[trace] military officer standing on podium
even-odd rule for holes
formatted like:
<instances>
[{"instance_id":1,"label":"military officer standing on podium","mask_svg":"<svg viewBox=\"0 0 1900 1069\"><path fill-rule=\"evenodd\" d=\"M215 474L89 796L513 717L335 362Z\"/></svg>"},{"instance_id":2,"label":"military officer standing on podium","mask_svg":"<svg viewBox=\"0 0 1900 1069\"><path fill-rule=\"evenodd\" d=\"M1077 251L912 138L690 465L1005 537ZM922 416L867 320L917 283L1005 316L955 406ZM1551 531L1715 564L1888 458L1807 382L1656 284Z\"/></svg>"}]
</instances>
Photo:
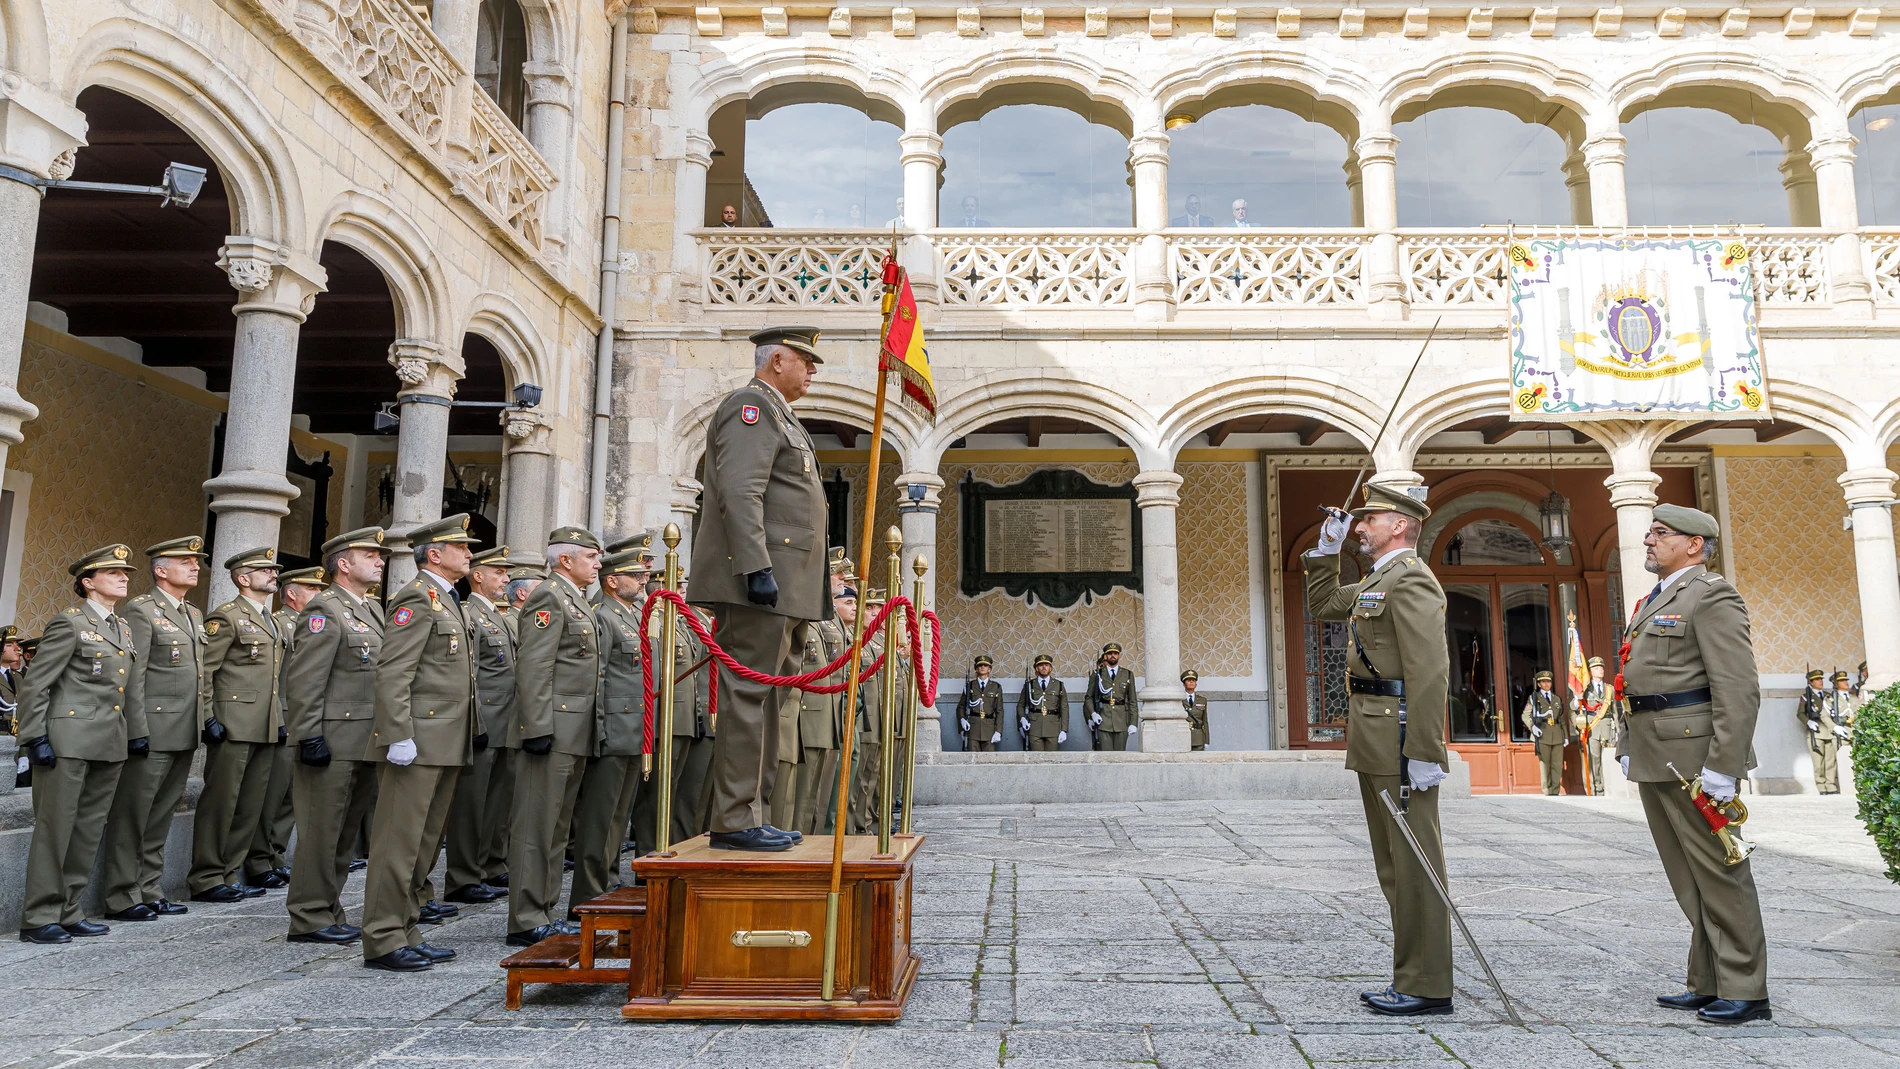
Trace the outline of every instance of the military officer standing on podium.
<instances>
[{"instance_id":1,"label":"military officer standing on podium","mask_svg":"<svg viewBox=\"0 0 1900 1069\"><path fill-rule=\"evenodd\" d=\"M297 747L288 741L273 752L271 774L266 788L265 807L246 862L246 885L275 889L287 887L289 874L288 859L289 842L294 824L294 804L290 793ZM322 566L316 566L280 572L278 593L283 605L272 616L287 644L284 674L286 682L291 651L295 645L297 628L303 611L325 587ZM287 685L283 690L287 724L289 701Z\"/></svg>"},{"instance_id":2,"label":"military officer standing on podium","mask_svg":"<svg viewBox=\"0 0 1900 1069\"><path fill-rule=\"evenodd\" d=\"M34 820L23 903L21 941L48 944L107 934L108 926L86 920L78 900L91 874L101 835L127 758L144 759L149 755L149 738L134 664L138 656L130 629L114 610L127 591L132 567L126 545L111 545L95 550L68 567L79 602L48 621L39 652L40 668L30 673L20 697L19 746L38 769L32 797Z\"/></svg>"},{"instance_id":3,"label":"military officer standing on podium","mask_svg":"<svg viewBox=\"0 0 1900 1069\"><path fill-rule=\"evenodd\" d=\"M193 901L232 902L265 894L265 888L244 886L242 871L263 814L272 761L286 733L281 674L288 640L271 617L270 596L277 590L280 569L273 547L261 547L233 555L224 562L239 594L207 615L204 670L211 702L204 715L202 738L208 745L203 787L194 821L193 863L188 882Z\"/></svg>"},{"instance_id":4,"label":"military officer standing on podium","mask_svg":"<svg viewBox=\"0 0 1900 1069\"><path fill-rule=\"evenodd\" d=\"M365 966L395 972L421 971L454 957L456 952L424 942L418 927L422 893L441 845L457 778L471 761L481 725L475 702L475 642L453 587L468 574L472 560L469 516L464 512L410 530L418 574L389 600L388 626L375 673L374 716L369 758L377 763L378 801L372 823L362 930Z\"/></svg>"},{"instance_id":5,"label":"military officer standing on podium","mask_svg":"<svg viewBox=\"0 0 1900 1069\"><path fill-rule=\"evenodd\" d=\"M816 329L791 327L754 333L754 378L724 398L708 425L702 508L695 531L693 601L717 618L716 641L741 664L770 675L790 675L799 661L804 627L831 615L826 556L827 505L813 443L790 406L806 394L820 362ZM712 762L711 845L717 849L788 850L801 836L769 825L766 812L777 776L779 695L774 688L727 674L720 682L721 716Z\"/></svg>"},{"instance_id":6,"label":"military officer standing on podium","mask_svg":"<svg viewBox=\"0 0 1900 1069\"><path fill-rule=\"evenodd\" d=\"M1204 751L1210 740L1207 699L1197 693L1198 675L1194 669L1186 669L1179 676L1187 696L1183 701L1190 732L1191 751Z\"/></svg>"},{"instance_id":7,"label":"military officer standing on podium","mask_svg":"<svg viewBox=\"0 0 1900 1069\"><path fill-rule=\"evenodd\" d=\"M331 584L304 608L286 674L289 712L289 744L296 749L291 789L298 835L287 900L290 942L343 944L359 938L362 929L348 924L340 901L360 827L376 801L376 766L368 757L374 715L375 674L384 639L386 619L382 603L368 597L369 589L382 581L385 568L385 531L372 527L343 533L321 547Z\"/></svg>"},{"instance_id":8,"label":"military officer standing on podium","mask_svg":"<svg viewBox=\"0 0 1900 1069\"><path fill-rule=\"evenodd\" d=\"M1352 510L1353 523L1338 510L1328 510L1317 548L1302 556L1308 612L1318 619L1348 622L1349 711L1347 769L1357 773L1377 874L1390 911L1394 942L1393 982L1385 991L1361 993L1362 1001L1377 1014L1399 1016L1451 1013L1452 979L1450 916L1380 798L1382 791L1404 806L1404 817L1438 877L1445 879L1437 787L1447 776L1446 726L1449 670L1443 590L1416 550L1420 529L1431 513L1424 502L1399 489L1366 485L1363 505ZM1338 557L1351 527L1374 562L1372 572L1360 583L1342 587Z\"/></svg>"},{"instance_id":9,"label":"military officer standing on podium","mask_svg":"<svg viewBox=\"0 0 1900 1069\"><path fill-rule=\"evenodd\" d=\"M1560 700L1554 692L1554 677L1550 671L1538 671L1534 677L1535 688L1528 697L1520 715L1521 722L1526 726L1535 744L1541 768L1543 793L1548 796L1558 795L1561 791L1564 757L1569 735Z\"/></svg>"},{"instance_id":10,"label":"military officer standing on podium","mask_svg":"<svg viewBox=\"0 0 1900 1069\"><path fill-rule=\"evenodd\" d=\"M966 681L965 690L959 706L959 728L964 737L966 752L994 752L1000 742L1000 729L1003 713L1003 697L1001 684L990 678L993 667L993 658L986 654L977 656L973 663L973 676Z\"/></svg>"},{"instance_id":11,"label":"military officer standing on podium","mask_svg":"<svg viewBox=\"0 0 1900 1069\"><path fill-rule=\"evenodd\" d=\"M1716 1023L1739 1023L1772 1018L1767 992L1765 934L1750 860L1727 866L1723 847L1677 777L1700 778L1703 790L1717 803L1731 801L1753 762L1752 744L1761 700L1747 608L1735 586L1705 566L1716 555L1719 527L1713 515L1691 508L1668 504L1657 506L1646 538L1646 570L1662 578L1632 613L1621 667L1627 708L1619 755L1626 778L1636 783L1666 875L1692 930L1685 992L1657 997L1663 1007L1697 1011L1701 1019Z\"/></svg>"},{"instance_id":12,"label":"military officer standing on podium","mask_svg":"<svg viewBox=\"0 0 1900 1069\"><path fill-rule=\"evenodd\" d=\"M1138 734L1138 711L1133 673L1118 668L1122 650L1118 643L1109 642L1101 650L1102 664L1090 675L1084 705L1089 724L1094 731L1094 749L1108 751L1125 751L1130 736Z\"/></svg>"},{"instance_id":13,"label":"military officer standing on podium","mask_svg":"<svg viewBox=\"0 0 1900 1069\"><path fill-rule=\"evenodd\" d=\"M1055 751L1067 740L1066 723L1068 707L1065 683L1053 677L1053 661L1049 654L1039 654L1034 659L1032 676L1025 681L1018 707L1018 718L1023 737L1032 751Z\"/></svg>"},{"instance_id":14,"label":"military officer standing on podium","mask_svg":"<svg viewBox=\"0 0 1900 1069\"><path fill-rule=\"evenodd\" d=\"M510 751L504 748L514 689L515 638L498 604L508 581L508 546L501 545L474 555L468 578L470 594L463 608L476 657L476 712L479 718L472 762L458 778L446 838L445 901L478 904L502 897L505 892L485 883L491 860L499 873L505 857L490 857L490 845L497 833L493 825L498 818L505 824L505 810L512 798L513 770Z\"/></svg>"},{"instance_id":15,"label":"military officer standing on podium","mask_svg":"<svg viewBox=\"0 0 1900 1069\"><path fill-rule=\"evenodd\" d=\"M575 908L610 890L618 873L618 860L629 813L635 811L635 794L641 790L641 756L644 746L644 707L640 604L651 565L644 549L631 548L603 556L599 576L602 597L592 613L599 642L601 671L598 744L586 763L572 821L575 868L569 896L568 919L577 917ZM657 794L658 760L653 775L643 788ZM656 747L664 744L656 717ZM646 834L653 835L652 814L648 815ZM681 766L672 767L675 783Z\"/></svg>"},{"instance_id":16,"label":"military officer standing on podium","mask_svg":"<svg viewBox=\"0 0 1900 1069\"><path fill-rule=\"evenodd\" d=\"M199 740L199 711L203 689L204 615L184 599L198 582L203 558L202 537L186 536L147 547L155 589L129 600L122 615L129 626L138 655L129 671L141 692L149 736L149 757L128 764L121 775L105 831L103 898L108 921L144 921L188 912L188 907L167 901L162 886L165 847Z\"/></svg>"}]
</instances>

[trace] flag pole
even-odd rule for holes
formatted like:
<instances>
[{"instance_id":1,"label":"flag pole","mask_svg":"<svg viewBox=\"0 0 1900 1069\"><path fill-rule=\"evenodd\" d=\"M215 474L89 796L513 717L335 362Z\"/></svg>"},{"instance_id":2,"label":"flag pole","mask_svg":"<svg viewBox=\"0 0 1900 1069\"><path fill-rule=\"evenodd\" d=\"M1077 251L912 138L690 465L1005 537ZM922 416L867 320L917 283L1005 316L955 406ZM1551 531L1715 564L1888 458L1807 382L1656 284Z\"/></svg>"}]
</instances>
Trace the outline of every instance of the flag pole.
<instances>
[{"instance_id":1,"label":"flag pole","mask_svg":"<svg viewBox=\"0 0 1900 1069\"><path fill-rule=\"evenodd\" d=\"M829 890L826 901L826 922L821 997L825 1002L834 999L843 865L848 826L848 800L856 725L857 703L866 620L866 599L861 589L858 610L855 620L844 694L846 702L845 730L841 744ZM868 550L872 543L889 373L884 368L884 346L897 296L902 269L897 268L895 239L883 273L882 320L876 357L877 382L861 537L858 543L860 560L868 564Z\"/></svg>"}]
</instances>

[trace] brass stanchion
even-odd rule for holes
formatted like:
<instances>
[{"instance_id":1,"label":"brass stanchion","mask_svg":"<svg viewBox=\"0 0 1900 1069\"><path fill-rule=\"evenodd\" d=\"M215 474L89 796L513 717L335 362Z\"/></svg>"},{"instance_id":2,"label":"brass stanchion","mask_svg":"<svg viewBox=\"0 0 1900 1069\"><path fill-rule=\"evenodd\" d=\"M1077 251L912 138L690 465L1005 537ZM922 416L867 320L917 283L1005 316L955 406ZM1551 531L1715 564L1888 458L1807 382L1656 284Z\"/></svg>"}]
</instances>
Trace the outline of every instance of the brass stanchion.
<instances>
[{"instance_id":1,"label":"brass stanchion","mask_svg":"<svg viewBox=\"0 0 1900 1069\"><path fill-rule=\"evenodd\" d=\"M678 627L677 606L669 600L663 606L660 667L662 671L659 698L660 706L655 747L659 754L655 837L656 855L672 856L670 839L673 784L672 771L672 748L676 660L675 645ZM664 530L662 539L667 547L664 569L664 589L677 592L680 585L680 569L677 548L682 533L676 524L668 523Z\"/></svg>"},{"instance_id":2,"label":"brass stanchion","mask_svg":"<svg viewBox=\"0 0 1900 1069\"><path fill-rule=\"evenodd\" d=\"M908 836L912 833L912 810L914 802L914 783L918 737L918 719L921 697L915 677L906 677L905 684L907 694L908 724L905 771L903 787L901 834ZM928 570L928 560L920 553L913 561L913 570L916 576L913 586L912 606L918 634L919 662L913 666L913 671L921 671L922 658L928 656L929 642L925 630L928 625L923 616L925 589L924 577Z\"/></svg>"},{"instance_id":3,"label":"brass stanchion","mask_svg":"<svg viewBox=\"0 0 1900 1069\"><path fill-rule=\"evenodd\" d=\"M894 611L887 616L884 627L884 663L882 671L882 713L878 727L881 742L879 788L876 804L878 808L878 857L891 858L891 822L898 696L899 638L899 614ZM895 527L887 529L887 598L894 600L901 595L901 531Z\"/></svg>"}]
</instances>

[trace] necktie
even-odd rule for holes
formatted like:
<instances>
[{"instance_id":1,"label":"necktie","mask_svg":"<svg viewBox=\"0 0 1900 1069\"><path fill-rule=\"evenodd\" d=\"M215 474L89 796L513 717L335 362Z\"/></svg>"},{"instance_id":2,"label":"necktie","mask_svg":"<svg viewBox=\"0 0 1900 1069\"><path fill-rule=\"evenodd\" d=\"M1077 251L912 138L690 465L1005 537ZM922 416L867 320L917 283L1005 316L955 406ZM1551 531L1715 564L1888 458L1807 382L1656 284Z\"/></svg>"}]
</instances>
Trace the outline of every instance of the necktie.
<instances>
[{"instance_id":1,"label":"necktie","mask_svg":"<svg viewBox=\"0 0 1900 1069\"><path fill-rule=\"evenodd\" d=\"M1661 594L1664 588L1663 582L1659 581L1645 599L1646 601L1653 600Z\"/></svg>"}]
</instances>

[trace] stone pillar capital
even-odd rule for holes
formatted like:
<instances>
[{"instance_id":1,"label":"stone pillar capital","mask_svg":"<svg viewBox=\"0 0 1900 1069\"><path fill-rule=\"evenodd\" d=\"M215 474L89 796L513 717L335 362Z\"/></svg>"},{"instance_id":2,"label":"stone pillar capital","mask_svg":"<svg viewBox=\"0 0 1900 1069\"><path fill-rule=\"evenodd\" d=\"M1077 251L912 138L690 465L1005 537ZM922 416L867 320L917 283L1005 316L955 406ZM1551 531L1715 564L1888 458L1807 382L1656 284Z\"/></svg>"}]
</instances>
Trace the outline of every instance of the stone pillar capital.
<instances>
[{"instance_id":1,"label":"stone pillar capital","mask_svg":"<svg viewBox=\"0 0 1900 1069\"><path fill-rule=\"evenodd\" d=\"M945 484L944 480L934 472L911 471L899 474L894 483L897 490L897 509L899 513L919 512L938 513L941 505L941 492ZM914 485L923 487L922 498L910 497L909 488Z\"/></svg>"},{"instance_id":2,"label":"stone pillar capital","mask_svg":"<svg viewBox=\"0 0 1900 1069\"><path fill-rule=\"evenodd\" d=\"M551 105L566 108L571 105L571 73L565 65L552 61L532 61L523 64L521 70L529 92L527 105Z\"/></svg>"},{"instance_id":3,"label":"stone pillar capital","mask_svg":"<svg viewBox=\"0 0 1900 1069\"><path fill-rule=\"evenodd\" d=\"M1811 167L1818 170L1829 166L1844 165L1851 168L1855 159L1855 148L1859 140L1843 131L1819 136L1808 142L1805 148Z\"/></svg>"},{"instance_id":4,"label":"stone pillar capital","mask_svg":"<svg viewBox=\"0 0 1900 1069\"><path fill-rule=\"evenodd\" d=\"M1154 508L1177 509L1180 503L1179 491L1184 482L1184 477L1173 470L1150 469L1137 474L1132 481L1137 490L1137 505L1144 510Z\"/></svg>"},{"instance_id":5,"label":"stone pillar capital","mask_svg":"<svg viewBox=\"0 0 1900 1069\"><path fill-rule=\"evenodd\" d=\"M1149 164L1167 165L1169 158L1170 137L1166 134L1161 132L1152 132L1138 135L1129 142L1129 157L1132 164L1138 167Z\"/></svg>"},{"instance_id":6,"label":"stone pillar capital","mask_svg":"<svg viewBox=\"0 0 1900 1069\"><path fill-rule=\"evenodd\" d=\"M0 71L0 163L27 171L42 177L64 179L71 175L75 150L84 142L88 124L84 113L59 99L57 95L28 81L15 71Z\"/></svg>"},{"instance_id":7,"label":"stone pillar capital","mask_svg":"<svg viewBox=\"0 0 1900 1069\"><path fill-rule=\"evenodd\" d=\"M1662 480L1658 474L1646 470L1638 472L1616 472L1606 478L1603 483L1610 491L1611 505L1616 508L1631 507L1652 508L1660 501L1656 491Z\"/></svg>"},{"instance_id":8,"label":"stone pillar capital","mask_svg":"<svg viewBox=\"0 0 1900 1069\"><path fill-rule=\"evenodd\" d=\"M696 515L699 510L698 498L704 486L694 478L682 476L674 479L669 496L669 506L672 511L689 515Z\"/></svg>"},{"instance_id":9,"label":"stone pillar capital","mask_svg":"<svg viewBox=\"0 0 1900 1069\"><path fill-rule=\"evenodd\" d=\"M313 306L316 296L327 288L327 271L312 257L269 239L234 235L228 237L219 252L218 266L224 269L233 287L239 291L241 297L234 309L236 314L259 311L285 315L301 323Z\"/></svg>"},{"instance_id":10,"label":"stone pillar capital","mask_svg":"<svg viewBox=\"0 0 1900 1069\"><path fill-rule=\"evenodd\" d=\"M687 162L703 168L709 167L712 160L712 154L716 146L709 134L698 130L687 130L684 136L685 146L682 158Z\"/></svg>"},{"instance_id":11,"label":"stone pillar capital","mask_svg":"<svg viewBox=\"0 0 1900 1069\"><path fill-rule=\"evenodd\" d=\"M410 338L399 339L390 345L387 358L403 385L397 396L406 403L420 396L452 401L462 372L449 362L442 346L432 341Z\"/></svg>"},{"instance_id":12,"label":"stone pillar capital","mask_svg":"<svg viewBox=\"0 0 1900 1069\"><path fill-rule=\"evenodd\" d=\"M1395 165L1398 138L1389 132L1367 133L1355 142L1353 149L1358 158L1361 167L1380 164Z\"/></svg>"},{"instance_id":13,"label":"stone pillar capital","mask_svg":"<svg viewBox=\"0 0 1900 1069\"><path fill-rule=\"evenodd\" d=\"M498 419L504 430L504 444L508 453L531 453L550 454L552 450L552 427L549 419L538 411L509 408L503 410Z\"/></svg>"},{"instance_id":14,"label":"stone pillar capital","mask_svg":"<svg viewBox=\"0 0 1900 1069\"><path fill-rule=\"evenodd\" d=\"M923 131L914 131L903 134L900 138L900 164L908 164L914 162L927 162L935 166L941 166L943 160L942 153L943 137L935 132Z\"/></svg>"},{"instance_id":15,"label":"stone pillar capital","mask_svg":"<svg viewBox=\"0 0 1900 1069\"><path fill-rule=\"evenodd\" d=\"M1401 492L1423 485L1424 481L1422 474L1401 466L1382 467L1368 477L1367 482Z\"/></svg>"},{"instance_id":16,"label":"stone pillar capital","mask_svg":"<svg viewBox=\"0 0 1900 1069\"><path fill-rule=\"evenodd\" d=\"M1587 138L1580 147L1588 167L1612 164L1621 165L1627 162L1626 139L1619 133L1603 133Z\"/></svg>"},{"instance_id":17,"label":"stone pillar capital","mask_svg":"<svg viewBox=\"0 0 1900 1069\"><path fill-rule=\"evenodd\" d=\"M1837 481L1844 491L1846 500L1851 507L1856 508L1884 505L1894 500L1894 489L1897 476L1895 472L1884 467L1874 466L1851 469L1838 477Z\"/></svg>"},{"instance_id":18,"label":"stone pillar capital","mask_svg":"<svg viewBox=\"0 0 1900 1069\"><path fill-rule=\"evenodd\" d=\"M39 410L20 395L12 384L0 382L0 446L9 447L20 444L24 439L22 425L37 418Z\"/></svg>"}]
</instances>

